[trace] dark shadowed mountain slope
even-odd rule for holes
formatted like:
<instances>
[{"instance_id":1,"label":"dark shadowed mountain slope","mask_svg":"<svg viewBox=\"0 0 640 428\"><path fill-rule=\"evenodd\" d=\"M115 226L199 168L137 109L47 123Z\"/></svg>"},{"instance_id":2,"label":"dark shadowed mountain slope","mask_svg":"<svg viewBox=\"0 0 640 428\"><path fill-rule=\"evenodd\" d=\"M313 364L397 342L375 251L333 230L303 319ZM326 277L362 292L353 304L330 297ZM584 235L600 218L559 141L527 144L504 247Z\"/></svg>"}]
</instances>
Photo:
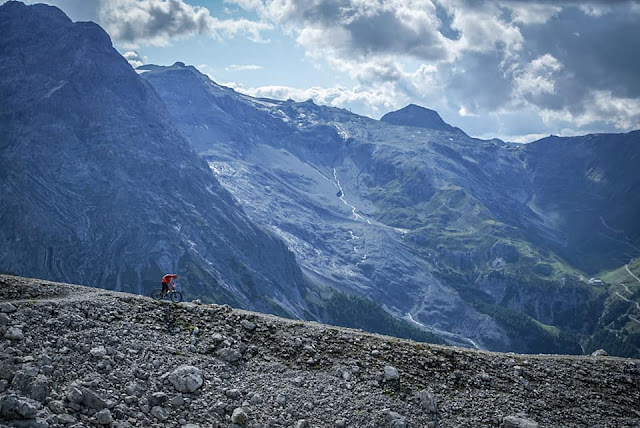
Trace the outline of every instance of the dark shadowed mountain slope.
<instances>
[{"instance_id":1,"label":"dark shadowed mountain slope","mask_svg":"<svg viewBox=\"0 0 640 428\"><path fill-rule=\"evenodd\" d=\"M640 254L640 168L640 130L624 134L597 134L571 138L549 137L522 147L522 156L532 180L534 192L528 205L542 216L544 220L557 234L559 243L552 247L574 265L590 273L619 267Z\"/></svg>"},{"instance_id":2,"label":"dark shadowed mountain slope","mask_svg":"<svg viewBox=\"0 0 640 428\"><path fill-rule=\"evenodd\" d=\"M72 23L59 9L43 5L26 6L14 1L0 7L0 174L0 269L50 279L96 284L102 287L146 293L157 286L161 273L171 271L180 274L190 296L238 304L248 308L307 317L303 303L308 287L293 255L279 239L255 226L178 132L161 99L112 46L108 35L94 23Z\"/></svg>"}]
</instances>

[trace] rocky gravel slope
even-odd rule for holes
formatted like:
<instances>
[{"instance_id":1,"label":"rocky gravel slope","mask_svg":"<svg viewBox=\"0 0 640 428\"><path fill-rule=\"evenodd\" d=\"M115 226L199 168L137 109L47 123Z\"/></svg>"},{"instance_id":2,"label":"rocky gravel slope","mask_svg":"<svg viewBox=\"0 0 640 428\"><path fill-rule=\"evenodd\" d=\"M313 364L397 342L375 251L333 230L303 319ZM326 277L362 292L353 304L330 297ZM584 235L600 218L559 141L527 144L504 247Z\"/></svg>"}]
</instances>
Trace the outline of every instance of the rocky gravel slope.
<instances>
[{"instance_id":1,"label":"rocky gravel slope","mask_svg":"<svg viewBox=\"0 0 640 428\"><path fill-rule=\"evenodd\" d=\"M0 425L14 427L102 426L233 427L458 427L462 426L543 427L640 427L640 361L608 357L583 357L501 354L425 344L312 323L295 321L219 306L194 303L171 304L129 294L10 276L0 276Z\"/></svg>"}]
</instances>

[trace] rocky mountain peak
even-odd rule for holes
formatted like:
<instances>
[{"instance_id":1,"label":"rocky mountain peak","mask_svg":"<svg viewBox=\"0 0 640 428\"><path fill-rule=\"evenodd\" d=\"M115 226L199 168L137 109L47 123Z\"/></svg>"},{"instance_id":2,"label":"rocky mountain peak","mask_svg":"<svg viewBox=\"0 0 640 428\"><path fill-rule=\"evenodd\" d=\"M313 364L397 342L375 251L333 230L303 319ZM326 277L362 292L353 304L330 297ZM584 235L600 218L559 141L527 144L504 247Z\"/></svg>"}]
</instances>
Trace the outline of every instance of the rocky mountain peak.
<instances>
[{"instance_id":1,"label":"rocky mountain peak","mask_svg":"<svg viewBox=\"0 0 640 428\"><path fill-rule=\"evenodd\" d=\"M45 19L58 24L71 24L72 22L63 11L56 7L43 4L26 5L19 1L9 1L0 6L0 19L14 18L31 19L36 18L40 20ZM22 24L26 24L26 22L22 20Z\"/></svg>"},{"instance_id":2,"label":"rocky mountain peak","mask_svg":"<svg viewBox=\"0 0 640 428\"><path fill-rule=\"evenodd\" d=\"M435 130L452 132L459 131L459 129L452 126L443 121L439 114L434 110L413 104L409 104L409 105L399 110L387 113L380 120L380 121L396 125L416 127Z\"/></svg>"}]
</instances>

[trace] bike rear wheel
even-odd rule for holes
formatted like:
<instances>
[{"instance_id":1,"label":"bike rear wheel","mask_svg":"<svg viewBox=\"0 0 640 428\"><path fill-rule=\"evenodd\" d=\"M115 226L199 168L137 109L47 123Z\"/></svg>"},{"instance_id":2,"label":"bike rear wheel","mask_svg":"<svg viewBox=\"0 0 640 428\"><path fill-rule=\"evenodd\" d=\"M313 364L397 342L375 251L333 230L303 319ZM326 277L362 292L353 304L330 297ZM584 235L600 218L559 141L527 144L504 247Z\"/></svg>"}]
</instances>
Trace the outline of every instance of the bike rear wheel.
<instances>
[{"instance_id":1,"label":"bike rear wheel","mask_svg":"<svg viewBox=\"0 0 640 428\"><path fill-rule=\"evenodd\" d=\"M162 290L160 289L154 289L151 293L151 298L155 300L159 300L162 299Z\"/></svg>"},{"instance_id":2,"label":"bike rear wheel","mask_svg":"<svg viewBox=\"0 0 640 428\"><path fill-rule=\"evenodd\" d=\"M179 291L175 291L171 293L170 297L172 302L177 303L182 301L182 295Z\"/></svg>"}]
</instances>

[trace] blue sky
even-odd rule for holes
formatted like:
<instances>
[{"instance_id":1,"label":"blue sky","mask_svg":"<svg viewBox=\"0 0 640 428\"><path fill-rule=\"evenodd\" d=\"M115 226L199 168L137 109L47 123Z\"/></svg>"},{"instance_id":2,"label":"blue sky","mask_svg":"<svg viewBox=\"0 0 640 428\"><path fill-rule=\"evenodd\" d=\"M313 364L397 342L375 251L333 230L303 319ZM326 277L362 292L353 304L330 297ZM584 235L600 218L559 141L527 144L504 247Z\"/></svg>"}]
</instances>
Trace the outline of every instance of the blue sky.
<instances>
[{"instance_id":1,"label":"blue sky","mask_svg":"<svg viewBox=\"0 0 640 428\"><path fill-rule=\"evenodd\" d=\"M414 103L438 110L445 120L475 136L525 142L550 134L573 135L597 132L624 132L640 128L640 5L639 1L407 0L63 0L47 0L67 13L74 20L93 20L102 26L111 36L117 49L134 65L144 63L167 65L179 61L194 65L218 82L252 95L297 100L312 98L319 104L349 108L355 112L377 118L387 112Z\"/></svg>"}]
</instances>

